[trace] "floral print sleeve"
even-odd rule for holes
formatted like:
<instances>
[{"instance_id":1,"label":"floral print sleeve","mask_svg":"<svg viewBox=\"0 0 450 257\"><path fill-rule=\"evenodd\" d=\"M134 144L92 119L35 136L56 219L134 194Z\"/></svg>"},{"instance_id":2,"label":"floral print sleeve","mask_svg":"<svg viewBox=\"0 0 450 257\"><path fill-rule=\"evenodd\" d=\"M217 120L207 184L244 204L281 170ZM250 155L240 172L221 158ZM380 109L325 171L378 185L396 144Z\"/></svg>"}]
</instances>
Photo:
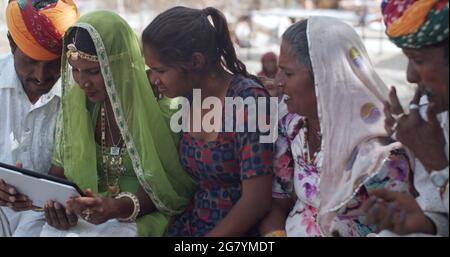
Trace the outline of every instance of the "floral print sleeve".
<instances>
[{"instance_id":1,"label":"floral print sleeve","mask_svg":"<svg viewBox=\"0 0 450 257\"><path fill-rule=\"evenodd\" d=\"M290 198L294 192L294 160L291 148L290 136L287 131L288 123L292 114L287 114L286 116L282 117L279 123L278 127L279 131L279 135L275 146L274 167L275 176L273 183L273 197L276 198L282 198L280 199Z\"/></svg>"},{"instance_id":2,"label":"floral print sleeve","mask_svg":"<svg viewBox=\"0 0 450 257\"><path fill-rule=\"evenodd\" d=\"M359 211L369 197L368 191L375 189L379 189L384 188L392 191L401 192L413 192L413 188L412 179L409 161L406 153L402 150L397 150L392 152L389 158L384 163L384 164L374 177L373 177L363 186L355 197L343 208L339 210L337 218L333 221L332 228L335 233L345 237L362 236L364 237L371 233L376 232L377 228L366 224L365 216Z\"/></svg>"},{"instance_id":3,"label":"floral print sleeve","mask_svg":"<svg viewBox=\"0 0 450 257\"><path fill-rule=\"evenodd\" d=\"M412 192L413 188L412 180L411 171L408 158L406 152L401 149L392 151L390 156L384 163L384 164L378 174L365 184L365 190L379 189L383 188L387 189L391 191L402 192Z\"/></svg>"}]
</instances>

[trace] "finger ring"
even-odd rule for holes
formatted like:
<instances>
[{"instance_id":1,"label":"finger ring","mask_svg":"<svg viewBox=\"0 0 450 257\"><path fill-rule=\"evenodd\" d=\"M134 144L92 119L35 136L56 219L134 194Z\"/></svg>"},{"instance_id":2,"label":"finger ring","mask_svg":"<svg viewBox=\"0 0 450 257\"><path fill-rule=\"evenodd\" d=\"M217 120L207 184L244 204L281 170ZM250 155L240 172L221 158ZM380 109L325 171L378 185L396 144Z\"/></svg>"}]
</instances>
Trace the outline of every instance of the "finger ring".
<instances>
[{"instance_id":1,"label":"finger ring","mask_svg":"<svg viewBox=\"0 0 450 257\"><path fill-rule=\"evenodd\" d=\"M45 211L44 208L42 208L34 207L32 210L32 211L37 212L44 212Z\"/></svg>"},{"instance_id":2,"label":"finger ring","mask_svg":"<svg viewBox=\"0 0 450 257\"><path fill-rule=\"evenodd\" d=\"M405 116L405 113L403 113L396 115L397 114L392 114L392 117L398 122L401 118Z\"/></svg>"},{"instance_id":3,"label":"finger ring","mask_svg":"<svg viewBox=\"0 0 450 257\"><path fill-rule=\"evenodd\" d=\"M83 218L87 221L90 221L90 217L93 213L93 211L89 208L85 210L81 213L86 216Z\"/></svg>"},{"instance_id":4,"label":"finger ring","mask_svg":"<svg viewBox=\"0 0 450 257\"><path fill-rule=\"evenodd\" d=\"M391 137L394 141L398 141L397 136L397 131L394 131L394 132Z\"/></svg>"},{"instance_id":5,"label":"finger ring","mask_svg":"<svg viewBox=\"0 0 450 257\"><path fill-rule=\"evenodd\" d=\"M397 130L399 124L398 120L397 120L394 125L393 125L391 129L393 133L394 131L394 133L398 131Z\"/></svg>"},{"instance_id":6,"label":"finger ring","mask_svg":"<svg viewBox=\"0 0 450 257\"><path fill-rule=\"evenodd\" d=\"M419 105L415 104L411 104L409 107L410 110L418 110L419 109Z\"/></svg>"}]
</instances>

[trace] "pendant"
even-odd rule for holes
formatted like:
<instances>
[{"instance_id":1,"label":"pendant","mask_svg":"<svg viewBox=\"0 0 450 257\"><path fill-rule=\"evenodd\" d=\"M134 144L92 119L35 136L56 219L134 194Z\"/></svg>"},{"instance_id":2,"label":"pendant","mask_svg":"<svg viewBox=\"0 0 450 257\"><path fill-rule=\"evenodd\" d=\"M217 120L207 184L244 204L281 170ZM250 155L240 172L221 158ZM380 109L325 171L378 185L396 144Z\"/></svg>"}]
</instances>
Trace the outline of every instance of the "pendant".
<instances>
[{"instance_id":1,"label":"pendant","mask_svg":"<svg viewBox=\"0 0 450 257\"><path fill-rule=\"evenodd\" d=\"M113 158L110 159L109 167L114 167L115 165L115 159Z\"/></svg>"},{"instance_id":2,"label":"pendant","mask_svg":"<svg viewBox=\"0 0 450 257\"><path fill-rule=\"evenodd\" d=\"M124 176L125 174L127 169L123 166L120 168L120 172L121 176Z\"/></svg>"},{"instance_id":3,"label":"pendant","mask_svg":"<svg viewBox=\"0 0 450 257\"><path fill-rule=\"evenodd\" d=\"M117 185L113 186L108 186L108 190L112 195L113 197L117 196L120 192L120 187Z\"/></svg>"},{"instance_id":4,"label":"pendant","mask_svg":"<svg viewBox=\"0 0 450 257\"><path fill-rule=\"evenodd\" d=\"M112 147L110 153L112 156L119 156L120 154L120 150L122 150L118 147Z\"/></svg>"}]
</instances>

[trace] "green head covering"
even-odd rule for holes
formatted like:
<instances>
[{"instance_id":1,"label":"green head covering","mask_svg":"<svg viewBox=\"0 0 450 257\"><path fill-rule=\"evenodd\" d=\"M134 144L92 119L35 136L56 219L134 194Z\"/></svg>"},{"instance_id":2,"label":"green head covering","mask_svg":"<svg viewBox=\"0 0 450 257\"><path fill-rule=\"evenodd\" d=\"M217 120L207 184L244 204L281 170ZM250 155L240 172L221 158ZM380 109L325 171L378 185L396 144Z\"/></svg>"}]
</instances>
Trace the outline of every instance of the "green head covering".
<instances>
[{"instance_id":1,"label":"green head covering","mask_svg":"<svg viewBox=\"0 0 450 257\"><path fill-rule=\"evenodd\" d=\"M126 145L135 172L140 184L152 200L158 210L157 215L149 218L160 225L146 230L154 230L152 236L165 230L160 227L167 225L168 217L182 212L191 200L191 195L194 189L194 185L191 179L181 166L177 152L177 136L171 133L168 123L167 110L161 110L152 92L145 70L144 59L141 50L140 41L134 32L120 16L108 11L96 11L82 17L74 27L82 28L88 31L94 43L96 50L109 99L112 105L115 117ZM63 87L62 110L57 127L57 140L64 143L55 145L55 151L59 153L67 179L76 183L83 189L91 188L94 192L98 191L97 161L95 135L95 125L92 121L92 115L87 107L89 104L84 93L73 80L66 53L62 60L62 73ZM65 51L69 43L68 36L71 30L69 29L64 40Z\"/></svg>"}]
</instances>

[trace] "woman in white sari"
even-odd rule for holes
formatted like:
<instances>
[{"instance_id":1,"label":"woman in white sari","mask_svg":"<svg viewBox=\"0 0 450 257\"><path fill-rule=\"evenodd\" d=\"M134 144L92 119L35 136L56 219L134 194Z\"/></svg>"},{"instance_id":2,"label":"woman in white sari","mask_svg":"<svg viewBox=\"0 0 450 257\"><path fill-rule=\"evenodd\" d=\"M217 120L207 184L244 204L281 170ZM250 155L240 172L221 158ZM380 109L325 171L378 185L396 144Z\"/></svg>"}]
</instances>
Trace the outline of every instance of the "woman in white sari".
<instances>
[{"instance_id":1,"label":"woman in white sari","mask_svg":"<svg viewBox=\"0 0 450 257\"><path fill-rule=\"evenodd\" d=\"M281 49L280 66L286 77L284 84L285 102L290 113L286 115L280 114L280 137L277 143L274 168L276 173L273 191L273 209L261 225L261 233L270 236L366 236L377 229L366 224L364 214L358 210L368 199L370 189L383 188L402 192L410 190L410 170L407 154L401 150L401 144L390 141L387 133L384 128L383 102L388 96L388 89L374 71L362 42L354 29L337 19L324 17L313 17L294 25L285 32Z\"/></svg>"}]
</instances>

